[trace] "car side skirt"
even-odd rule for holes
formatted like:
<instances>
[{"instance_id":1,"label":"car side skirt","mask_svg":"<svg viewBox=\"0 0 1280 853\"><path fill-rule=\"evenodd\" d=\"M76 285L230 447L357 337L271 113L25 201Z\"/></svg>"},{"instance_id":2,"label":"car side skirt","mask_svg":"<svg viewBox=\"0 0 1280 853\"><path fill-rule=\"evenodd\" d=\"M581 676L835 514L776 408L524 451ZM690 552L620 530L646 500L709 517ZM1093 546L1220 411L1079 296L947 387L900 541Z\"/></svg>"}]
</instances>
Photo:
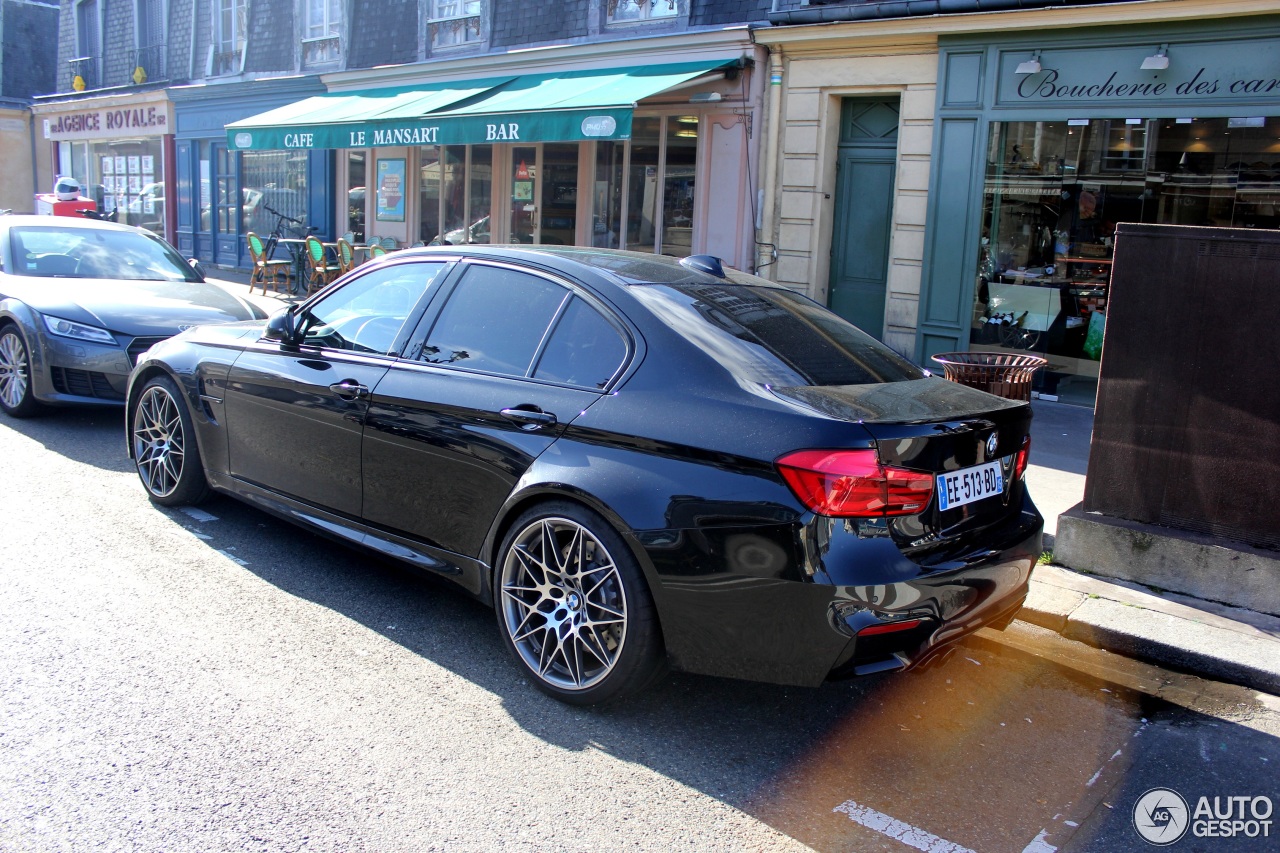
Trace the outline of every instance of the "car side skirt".
<instances>
[{"instance_id":1,"label":"car side skirt","mask_svg":"<svg viewBox=\"0 0 1280 853\"><path fill-rule=\"evenodd\" d=\"M429 546L418 541L396 535L342 515L327 511L240 479L206 469L206 475L213 488L280 518L335 540L370 549L384 556L433 575L444 577L456 583L475 598L486 600L484 580L489 576L489 568L477 560Z\"/></svg>"}]
</instances>

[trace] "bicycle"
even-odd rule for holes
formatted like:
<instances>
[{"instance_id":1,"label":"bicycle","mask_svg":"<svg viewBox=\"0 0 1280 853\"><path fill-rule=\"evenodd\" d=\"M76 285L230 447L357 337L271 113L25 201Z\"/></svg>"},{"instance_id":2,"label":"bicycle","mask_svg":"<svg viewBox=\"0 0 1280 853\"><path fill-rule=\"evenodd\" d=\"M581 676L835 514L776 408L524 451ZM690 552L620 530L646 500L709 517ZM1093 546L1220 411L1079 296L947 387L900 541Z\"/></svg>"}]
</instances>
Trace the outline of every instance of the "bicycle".
<instances>
[{"instance_id":1,"label":"bicycle","mask_svg":"<svg viewBox=\"0 0 1280 853\"><path fill-rule=\"evenodd\" d=\"M291 217L276 210L268 205L262 204L262 210L276 219L275 225L264 241L264 256L272 260L276 248L281 240L300 240L319 231L318 226L306 226L303 220ZM305 249L302 244L293 242L284 242L285 248L289 251L294 269L293 281L290 286L290 294L297 295L306 289L302 283L305 278Z\"/></svg>"}]
</instances>

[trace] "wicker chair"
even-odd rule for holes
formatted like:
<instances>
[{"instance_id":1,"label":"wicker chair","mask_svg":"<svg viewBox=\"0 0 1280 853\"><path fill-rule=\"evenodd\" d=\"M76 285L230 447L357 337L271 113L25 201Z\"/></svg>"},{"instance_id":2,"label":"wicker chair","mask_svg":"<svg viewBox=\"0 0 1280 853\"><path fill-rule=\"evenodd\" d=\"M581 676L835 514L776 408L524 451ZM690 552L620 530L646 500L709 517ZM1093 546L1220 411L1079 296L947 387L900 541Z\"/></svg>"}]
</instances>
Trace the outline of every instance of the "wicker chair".
<instances>
[{"instance_id":1,"label":"wicker chair","mask_svg":"<svg viewBox=\"0 0 1280 853\"><path fill-rule=\"evenodd\" d=\"M293 271L293 262L289 260L273 260L266 257L265 246L260 236L253 232L248 232L246 236L253 269L250 280L250 293L254 286L261 286L263 295L266 295L268 282L276 292L288 293Z\"/></svg>"},{"instance_id":2,"label":"wicker chair","mask_svg":"<svg viewBox=\"0 0 1280 853\"><path fill-rule=\"evenodd\" d=\"M382 246L380 242L375 242L371 241L368 247L369 258L373 259L385 256L387 254L386 249Z\"/></svg>"},{"instance_id":3,"label":"wicker chair","mask_svg":"<svg viewBox=\"0 0 1280 853\"><path fill-rule=\"evenodd\" d=\"M355 257L355 250L352 244L345 236L337 241L338 264L341 273L345 273L354 268L357 264Z\"/></svg>"},{"instance_id":4,"label":"wicker chair","mask_svg":"<svg viewBox=\"0 0 1280 853\"><path fill-rule=\"evenodd\" d=\"M341 273L339 265L329 263L323 244L313 236L307 236L306 241L307 257L307 264L310 271L308 285L308 294L323 288Z\"/></svg>"}]
</instances>

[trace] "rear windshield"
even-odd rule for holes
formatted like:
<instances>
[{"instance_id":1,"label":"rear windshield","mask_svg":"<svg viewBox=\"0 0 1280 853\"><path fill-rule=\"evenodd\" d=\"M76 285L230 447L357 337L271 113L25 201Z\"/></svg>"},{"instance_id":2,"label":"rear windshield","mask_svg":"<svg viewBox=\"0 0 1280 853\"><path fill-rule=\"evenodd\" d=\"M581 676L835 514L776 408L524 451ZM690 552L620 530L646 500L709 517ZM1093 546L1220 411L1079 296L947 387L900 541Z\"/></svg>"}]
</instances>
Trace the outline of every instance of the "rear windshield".
<instances>
[{"instance_id":1,"label":"rear windshield","mask_svg":"<svg viewBox=\"0 0 1280 853\"><path fill-rule=\"evenodd\" d=\"M15 226L8 229L11 242L9 272L16 275L35 277L142 280L161 281L201 281L190 265L173 249L159 238L142 231L99 228L77 228L72 223L46 226Z\"/></svg>"},{"instance_id":2,"label":"rear windshield","mask_svg":"<svg viewBox=\"0 0 1280 853\"><path fill-rule=\"evenodd\" d=\"M835 314L803 296L783 288L740 285L731 283L687 284L636 286L629 291L679 334L747 382L781 387L859 385L920 379L927 375L923 370Z\"/></svg>"}]
</instances>

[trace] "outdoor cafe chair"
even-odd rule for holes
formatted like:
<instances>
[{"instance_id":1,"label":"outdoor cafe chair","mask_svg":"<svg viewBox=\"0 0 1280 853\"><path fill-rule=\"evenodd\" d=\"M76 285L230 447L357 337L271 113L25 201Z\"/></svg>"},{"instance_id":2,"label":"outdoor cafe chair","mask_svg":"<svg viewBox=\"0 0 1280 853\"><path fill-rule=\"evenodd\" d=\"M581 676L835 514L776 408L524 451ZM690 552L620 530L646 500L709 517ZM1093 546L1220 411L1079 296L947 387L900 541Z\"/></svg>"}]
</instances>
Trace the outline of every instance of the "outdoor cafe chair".
<instances>
[{"instance_id":1,"label":"outdoor cafe chair","mask_svg":"<svg viewBox=\"0 0 1280 853\"><path fill-rule=\"evenodd\" d=\"M309 235L306 239L307 259L310 270L308 289L309 294L323 288L341 273L340 265L329 263L324 246L316 237Z\"/></svg>"},{"instance_id":2,"label":"outdoor cafe chair","mask_svg":"<svg viewBox=\"0 0 1280 853\"><path fill-rule=\"evenodd\" d=\"M261 286L263 295L266 295L268 282L276 292L288 293L293 265L291 260L274 260L267 258L265 246L261 237L253 232L248 232L246 236L253 269L250 279L250 293L254 286Z\"/></svg>"},{"instance_id":3,"label":"outdoor cafe chair","mask_svg":"<svg viewBox=\"0 0 1280 853\"><path fill-rule=\"evenodd\" d=\"M357 264L355 256L355 250L352 244L346 237L338 239L337 244L338 265L340 269L340 273L345 273L354 268Z\"/></svg>"}]
</instances>

